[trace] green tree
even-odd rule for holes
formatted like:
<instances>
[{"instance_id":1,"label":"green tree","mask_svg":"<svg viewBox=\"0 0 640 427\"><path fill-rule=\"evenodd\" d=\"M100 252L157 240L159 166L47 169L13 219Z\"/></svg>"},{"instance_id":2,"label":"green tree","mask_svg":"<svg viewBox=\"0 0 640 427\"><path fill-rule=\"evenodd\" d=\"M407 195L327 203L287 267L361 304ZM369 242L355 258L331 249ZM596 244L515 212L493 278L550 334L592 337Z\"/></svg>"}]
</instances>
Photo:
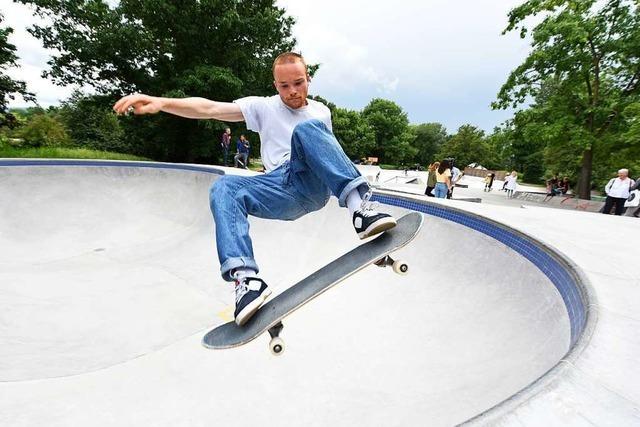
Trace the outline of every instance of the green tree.
<instances>
[{"instance_id":1,"label":"green tree","mask_svg":"<svg viewBox=\"0 0 640 427\"><path fill-rule=\"evenodd\" d=\"M281 52L293 49L295 42L290 30L295 20L285 15L285 9L275 6L275 1L229 0L122 0L115 4L102 0L14 0L35 7L37 13L47 19L45 24L35 26L28 31L43 42L44 47L57 51L49 62L51 68L45 74L60 85L79 84L91 86L100 94L112 96L112 102L120 95L136 91L158 96L198 96L227 102L245 95L264 95L273 93L271 69L272 60ZM216 142L225 125L220 123L213 130L210 124L160 114L136 120L121 119L130 144L149 151L149 155L163 160L188 161L216 157L219 146Z\"/></svg>"},{"instance_id":2,"label":"green tree","mask_svg":"<svg viewBox=\"0 0 640 427\"><path fill-rule=\"evenodd\" d=\"M403 111L401 107L392 101L376 98L371 101L362 111L362 115L374 131L376 145L373 151L373 156L379 158L381 163L393 163L397 164L406 163L413 163L417 150L411 144L415 137L411 132L409 125L407 114Z\"/></svg>"},{"instance_id":3,"label":"green tree","mask_svg":"<svg viewBox=\"0 0 640 427\"><path fill-rule=\"evenodd\" d=\"M514 152L515 140L515 130L513 120L508 120L501 126L494 128L493 133L486 138L487 145L489 153L488 157L483 165L489 169L496 170L504 169L505 170L514 170L515 156Z\"/></svg>"},{"instance_id":4,"label":"green tree","mask_svg":"<svg viewBox=\"0 0 640 427\"><path fill-rule=\"evenodd\" d=\"M26 83L22 81L13 79L6 74L7 69L17 66L16 46L8 42L8 37L14 30L9 27L0 27L0 128L4 127L8 127L12 128L18 125L15 117L7 110L9 101L14 100L16 94L21 95L25 101L31 102L35 102L35 97L33 93L27 91ZM0 12L0 24L2 24L4 17Z\"/></svg>"},{"instance_id":5,"label":"green tree","mask_svg":"<svg viewBox=\"0 0 640 427\"><path fill-rule=\"evenodd\" d=\"M347 155L352 159L367 157L372 156L376 147L375 132L364 117L359 112L340 108L335 108L332 112L332 122L334 134Z\"/></svg>"},{"instance_id":6,"label":"green tree","mask_svg":"<svg viewBox=\"0 0 640 427\"><path fill-rule=\"evenodd\" d=\"M436 160L437 155L447 138L447 132L445 127L439 123L425 123L417 125L411 126L414 136L412 146L417 149L416 159L415 160L422 165L427 165Z\"/></svg>"},{"instance_id":7,"label":"green tree","mask_svg":"<svg viewBox=\"0 0 640 427\"><path fill-rule=\"evenodd\" d=\"M483 164L489 156L489 146L485 139L485 135L484 131L472 125L467 124L460 127L457 133L448 139L441 148L438 157L439 160L450 157L455 158L456 166L461 169L472 163L478 163Z\"/></svg>"},{"instance_id":8,"label":"green tree","mask_svg":"<svg viewBox=\"0 0 640 427\"><path fill-rule=\"evenodd\" d=\"M588 199L590 195L594 156L599 146L620 128L622 110L637 100L640 89L640 17L636 0L529 0L509 12L509 24L503 33L519 30L522 38L529 32L525 24L526 18L542 14L544 18L532 31L532 51L522 64L513 71L499 92L494 108L516 107L529 99L538 97L545 88L545 83L554 82L544 104L548 111L556 110L554 117L546 119L552 133L562 132L565 137L553 139L558 143L568 144L580 149L580 172L578 186L579 197ZM556 152L556 146L547 151Z\"/></svg>"},{"instance_id":9,"label":"green tree","mask_svg":"<svg viewBox=\"0 0 640 427\"><path fill-rule=\"evenodd\" d=\"M84 96L79 91L75 91L70 98L63 102L60 111L60 118L68 130L69 135L75 146L96 150L130 153L136 150L127 144L120 122L110 109L110 99L103 96Z\"/></svg>"}]
</instances>

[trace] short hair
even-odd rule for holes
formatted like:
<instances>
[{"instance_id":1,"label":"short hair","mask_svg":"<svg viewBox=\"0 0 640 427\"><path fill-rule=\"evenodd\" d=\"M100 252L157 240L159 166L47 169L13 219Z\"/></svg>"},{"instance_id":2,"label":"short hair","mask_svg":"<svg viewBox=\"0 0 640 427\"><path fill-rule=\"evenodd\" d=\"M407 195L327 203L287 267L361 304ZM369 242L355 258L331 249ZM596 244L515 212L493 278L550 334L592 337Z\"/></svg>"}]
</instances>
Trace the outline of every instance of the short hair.
<instances>
[{"instance_id":1,"label":"short hair","mask_svg":"<svg viewBox=\"0 0 640 427\"><path fill-rule=\"evenodd\" d=\"M620 173L624 173L628 175L629 174L629 170L625 168L618 170L619 175Z\"/></svg>"},{"instance_id":2,"label":"short hair","mask_svg":"<svg viewBox=\"0 0 640 427\"><path fill-rule=\"evenodd\" d=\"M306 63L302 55L294 52L284 52L277 56L273 63L272 70L273 74L277 65L294 63L301 62L304 66L306 72L307 68Z\"/></svg>"}]
</instances>

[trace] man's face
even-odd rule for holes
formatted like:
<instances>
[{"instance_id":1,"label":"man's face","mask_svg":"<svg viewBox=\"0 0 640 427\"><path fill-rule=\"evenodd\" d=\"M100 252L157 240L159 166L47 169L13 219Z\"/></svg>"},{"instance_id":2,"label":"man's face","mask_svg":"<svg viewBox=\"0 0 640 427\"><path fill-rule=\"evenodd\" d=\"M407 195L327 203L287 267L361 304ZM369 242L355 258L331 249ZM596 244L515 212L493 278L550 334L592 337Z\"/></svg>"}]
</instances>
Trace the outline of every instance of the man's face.
<instances>
[{"instance_id":1,"label":"man's face","mask_svg":"<svg viewBox=\"0 0 640 427\"><path fill-rule=\"evenodd\" d=\"M309 82L306 67L299 61L294 63L280 64L275 67L274 72L274 85L283 102L289 107L293 109L301 108L307 104L306 97L307 99Z\"/></svg>"},{"instance_id":2,"label":"man's face","mask_svg":"<svg viewBox=\"0 0 640 427\"><path fill-rule=\"evenodd\" d=\"M618 174L619 178L624 180L625 179L627 178L628 174L627 172L618 172Z\"/></svg>"}]
</instances>

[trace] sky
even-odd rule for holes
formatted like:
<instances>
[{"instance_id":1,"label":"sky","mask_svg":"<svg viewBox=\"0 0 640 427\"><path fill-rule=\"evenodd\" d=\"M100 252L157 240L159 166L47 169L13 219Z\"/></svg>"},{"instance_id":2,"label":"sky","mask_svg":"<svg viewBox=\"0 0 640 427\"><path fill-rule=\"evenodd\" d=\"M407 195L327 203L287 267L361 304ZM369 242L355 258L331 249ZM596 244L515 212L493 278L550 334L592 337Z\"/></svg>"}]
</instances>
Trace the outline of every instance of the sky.
<instances>
[{"instance_id":1,"label":"sky","mask_svg":"<svg viewBox=\"0 0 640 427\"><path fill-rule=\"evenodd\" d=\"M405 0L378 2L367 0L277 0L276 4L297 20L293 33L298 42L297 48L305 57L308 63L319 63L320 67L311 84L310 93L321 96L340 107L361 111L373 98L387 98L401 106L413 124L436 122L442 123L451 134L464 124L471 124L488 132L513 115L513 111L492 111L490 105L511 71L524 61L530 49L528 41L520 39L517 33L500 34L507 24L507 13L523 0ZM3 25L15 29L9 41L16 46L19 67L7 71L11 77L25 81L30 91L35 92L41 106L57 105L71 94L73 87L58 87L40 76L50 55L25 29L37 21L26 6L7 0L0 0L0 11L5 17ZM20 97L10 107L29 106Z\"/></svg>"}]
</instances>

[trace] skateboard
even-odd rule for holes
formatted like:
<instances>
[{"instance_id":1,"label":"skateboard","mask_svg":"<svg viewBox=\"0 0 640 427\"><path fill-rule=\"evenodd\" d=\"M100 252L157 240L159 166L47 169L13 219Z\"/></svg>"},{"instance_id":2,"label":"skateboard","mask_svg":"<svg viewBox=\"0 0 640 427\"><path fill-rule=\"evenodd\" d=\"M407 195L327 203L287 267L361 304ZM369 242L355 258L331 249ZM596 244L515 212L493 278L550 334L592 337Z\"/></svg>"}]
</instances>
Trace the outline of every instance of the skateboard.
<instances>
[{"instance_id":1,"label":"skateboard","mask_svg":"<svg viewBox=\"0 0 640 427\"><path fill-rule=\"evenodd\" d=\"M392 267L394 272L403 275L408 273L409 265L401 260L394 260L390 254L406 245L415 238L423 223L423 214L413 212L399 218L395 227L361 244L308 276L270 300L257 311L242 327L232 321L221 325L210 331L203 337L202 344L208 349L226 349L246 344L267 331L271 337L269 348L273 355L281 355L285 348L284 341L279 336L283 329L282 319L330 288L371 264L381 267Z\"/></svg>"}]
</instances>

